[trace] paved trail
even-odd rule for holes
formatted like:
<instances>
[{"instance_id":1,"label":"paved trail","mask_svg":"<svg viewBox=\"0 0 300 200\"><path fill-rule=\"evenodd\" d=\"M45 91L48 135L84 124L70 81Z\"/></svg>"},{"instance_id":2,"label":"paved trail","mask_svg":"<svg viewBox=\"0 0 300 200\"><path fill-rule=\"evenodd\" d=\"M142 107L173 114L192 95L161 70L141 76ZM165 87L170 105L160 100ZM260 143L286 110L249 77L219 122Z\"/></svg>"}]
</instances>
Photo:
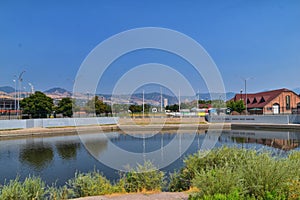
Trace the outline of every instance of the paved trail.
<instances>
[{"instance_id":1,"label":"paved trail","mask_svg":"<svg viewBox=\"0 0 300 200\"><path fill-rule=\"evenodd\" d=\"M187 200L188 198L188 194L183 192L160 192L162 193L146 194L132 194L114 195L107 195L92 197L87 197L75 199L78 200Z\"/></svg>"}]
</instances>

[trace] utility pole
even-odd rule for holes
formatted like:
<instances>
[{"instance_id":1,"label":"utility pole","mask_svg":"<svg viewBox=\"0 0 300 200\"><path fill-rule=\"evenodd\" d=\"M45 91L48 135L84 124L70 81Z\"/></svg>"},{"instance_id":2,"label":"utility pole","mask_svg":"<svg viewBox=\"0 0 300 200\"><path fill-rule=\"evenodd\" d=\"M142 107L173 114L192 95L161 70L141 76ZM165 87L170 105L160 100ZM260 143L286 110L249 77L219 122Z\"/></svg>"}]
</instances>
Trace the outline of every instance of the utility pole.
<instances>
[{"instance_id":1,"label":"utility pole","mask_svg":"<svg viewBox=\"0 0 300 200\"><path fill-rule=\"evenodd\" d=\"M13 81L15 83L15 87L14 100L14 109L16 113L17 107L17 101L16 103L17 99L17 82L15 78Z\"/></svg>"},{"instance_id":2,"label":"utility pole","mask_svg":"<svg viewBox=\"0 0 300 200\"><path fill-rule=\"evenodd\" d=\"M181 105L180 92L180 88L179 90L179 96L178 100L179 106L179 113L181 109Z\"/></svg>"},{"instance_id":3,"label":"utility pole","mask_svg":"<svg viewBox=\"0 0 300 200\"><path fill-rule=\"evenodd\" d=\"M144 117L145 108L144 103L144 89L143 92L143 99L142 103L143 113L143 119Z\"/></svg>"},{"instance_id":4,"label":"utility pole","mask_svg":"<svg viewBox=\"0 0 300 200\"><path fill-rule=\"evenodd\" d=\"M197 111L199 108L199 91L198 89L197 96L197 102L196 107L197 105Z\"/></svg>"},{"instance_id":5,"label":"utility pole","mask_svg":"<svg viewBox=\"0 0 300 200\"><path fill-rule=\"evenodd\" d=\"M245 87L245 101L246 115L248 114L247 105L248 100L247 97L247 81L255 78L251 77L248 77L250 78L243 78Z\"/></svg>"},{"instance_id":6,"label":"utility pole","mask_svg":"<svg viewBox=\"0 0 300 200\"><path fill-rule=\"evenodd\" d=\"M34 86L30 83L28 83L30 87L31 93L32 94L34 94Z\"/></svg>"},{"instance_id":7,"label":"utility pole","mask_svg":"<svg viewBox=\"0 0 300 200\"><path fill-rule=\"evenodd\" d=\"M163 104L162 106L163 102L162 89L160 86L160 99L161 103L160 101L161 109L160 110L162 114L163 111Z\"/></svg>"},{"instance_id":8,"label":"utility pole","mask_svg":"<svg viewBox=\"0 0 300 200\"><path fill-rule=\"evenodd\" d=\"M18 96L17 100L18 98L17 107L17 117L19 114L20 108L20 104L21 90L22 87L21 87L23 79L22 78L22 77L25 72L26 71L22 71L19 75L18 77L16 76L14 77L16 77L18 81Z\"/></svg>"}]
</instances>

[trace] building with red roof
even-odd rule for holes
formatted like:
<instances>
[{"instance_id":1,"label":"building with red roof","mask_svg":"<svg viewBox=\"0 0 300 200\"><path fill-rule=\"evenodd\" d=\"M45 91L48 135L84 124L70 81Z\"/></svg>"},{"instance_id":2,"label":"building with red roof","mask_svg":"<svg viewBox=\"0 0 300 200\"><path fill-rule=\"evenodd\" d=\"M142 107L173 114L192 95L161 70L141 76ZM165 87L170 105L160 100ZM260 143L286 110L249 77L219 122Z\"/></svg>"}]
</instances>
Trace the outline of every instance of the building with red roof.
<instances>
[{"instance_id":1,"label":"building with red roof","mask_svg":"<svg viewBox=\"0 0 300 200\"><path fill-rule=\"evenodd\" d=\"M242 100L245 104L247 101L247 109L250 114L287 114L300 113L300 96L294 92L288 89L284 88L283 89L273 90L264 92L248 94L236 94L233 99L230 100L233 101L237 101Z\"/></svg>"}]
</instances>

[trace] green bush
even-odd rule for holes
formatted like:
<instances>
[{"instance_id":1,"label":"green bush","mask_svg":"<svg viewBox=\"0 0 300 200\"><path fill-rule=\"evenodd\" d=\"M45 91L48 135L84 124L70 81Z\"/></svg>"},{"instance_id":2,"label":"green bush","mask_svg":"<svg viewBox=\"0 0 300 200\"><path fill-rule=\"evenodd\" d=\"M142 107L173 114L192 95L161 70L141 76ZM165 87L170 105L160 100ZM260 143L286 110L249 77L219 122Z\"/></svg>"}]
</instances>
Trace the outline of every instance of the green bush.
<instances>
[{"instance_id":1,"label":"green bush","mask_svg":"<svg viewBox=\"0 0 300 200\"><path fill-rule=\"evenodd\" d=\"M247 197L242 195L238 190L235 190L228 194L219 194L221 193L209 195L199 196L199 194L195 193L189 196L189 200L195 200L199 199L208 200L239 200L243 199L248 200L256 200L255 197Z\"/></svg>"},{"instance_id":2,"label":"green bush","mask_svg":"<svg viewBox=\"0 0 300 200\"><path fill-rule=\"evenodd\" d=\"M129 172L123 175L124 185L126 192L132 192L151 191L161 191L161 190L164 185L164 174L162 171L158 171L153 165L151 162L147 161L142 165L138 165L136 169L129 169Z\"/></svg>"},{"instance_id":3,"label":"green bush","mask_svg":"<svg viewBox=\"0 0 300 200\"><path fill-rule=\"evenodd\" d=\"M50 187L49 187L47 191L48 197L49 200L65 200L69 198L70 197L74 196L74 193L73 195L72 190L68 189L67 186L57 187L55 184Z\"/></svg>"},{"instance_id":4,"label":"green bush","mask_svg":"<svg viewBox=\"0 0 300 200\"><path fill-rule=\"evenodd\" d=\"M241 185L241 181L235 171L233 171L231 167L220 167L222 168L218 168L206 170L202 170L199 172L197 172L196 176L192 181L193 185L199 189L198 195L202 196L206 195L223 194L229 194L235 190L240 190L242 189Z\"/></svg>"},{"instance_id":5,"label":"green bush","mask_svg":"<svg viewBox=\"0 0 300 200\"><path fill-rule=\"evenodd\" d=\"M199 191L192 195L191 198L206 199L230 199L228 196L238 191L239 198L242 199L295 199L300 197L300 185L298 181L300 178L300 172L299 168L300 160L300 152L292 152L287 158L281 157L273 157L270 152L259 152L252 150L248 150L224 147L210 152L206 157L201 157L201 153L195 154L187 158L185 162L186 164L179 174L176 175L177 178L188 177L194 187L198 188Z\"/></svg>"},{"instance_id":6,"label":"green bush","mask_svg":"<svg viewBox=\"0 0 300 200\"><path fill-rule=\"evenodd\" d=\"M95 172L84 173L80 173L76 172L74 178L69 180L66 185L71 189L68 190L71 190L70 194L74 195L71 197L77 197L94 196L98 195L109 194L118 192L122 192L122 189L116 186L114 186L104 177L98 172L94 171Z\"/></svg>"},{"instance_id":7,"label":"green bush","mask_svg":"<svg viewBox=\"0 0 300 200\"><path fill-rule=\"evenodd\" d=\"M195 178L196 174L202 170L208 170L214 168L218 168L227 166L232 168L233 170L247 161L247 156L256 154L257 153L253 150L240 149L236 148L222 147L223 148L215 149L211 150L210 152L200 151L192 155L189 155L184 161L184 167L176 174L171 174L170 178L169 191L183 191L188 190L191 186L191 181Z\"/></svg>"},{"instance_id":8,"label":"green bush","mask_svg":"<svg viewBox=\"0 0 300 200\"><path fill-rule=\"evenodd\" d=\"M0 197L1 200L35 200L44 199L45 193L46 195L45 188L45 183L38 177L32 177L28 176L23 183L19 181L19 177L18 176L15 180L11 180L8 184L4 184L4 185L1 190Z\"/></svg>"},{"instance_id":9,"label":"green bush","mask_svg":"<svg viewBox=\"0 0 300 200\"><path fill-rule=\"evenodd\" d=\"M237 172L240 178L243 179L243 187L246 193L253 195L258 198L265 198L268 196L270 197L272 194L277 196L280 194L285 194L287 190L287 181L299 175L295 173L292 163L287 159L282 158L280 159L272 158L269 153L263 153L255 156L247 160L245 164L238 169Z\"/></svg>"}]
</instances>

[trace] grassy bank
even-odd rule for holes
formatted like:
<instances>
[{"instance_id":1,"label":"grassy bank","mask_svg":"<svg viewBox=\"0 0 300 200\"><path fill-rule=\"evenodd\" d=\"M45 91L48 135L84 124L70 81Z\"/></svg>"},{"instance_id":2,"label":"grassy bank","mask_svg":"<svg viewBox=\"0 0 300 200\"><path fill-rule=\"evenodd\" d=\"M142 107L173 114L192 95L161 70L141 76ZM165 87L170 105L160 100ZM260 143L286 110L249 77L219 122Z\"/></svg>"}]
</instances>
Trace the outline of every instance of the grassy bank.
<instances>
[{"instance_id":1,"label":"grassy bank","mask_svg":"<svg viewBox=\"0 0 300 200\"><path fill-rule=\"evenodd\" d=\"M288 157L275 157L269 152L258 152L254 150L249 150L223 147L209 152L199 152L186 158L184 162L184 167L177 172L166 176L163 172L158 170L149 162L139 166L135 169L130 169L129 172L120 174L120 180L114 183L109 182L101 173L96 171L85 173L76 173L75 177L66 182L64 186L58 187L54 184L48 187L39 177L29 177L22 182L18 178L5 183L0 189L0 199L64 199L118 193L125 193L146 192L153 191L158 192L165 188L172 192L179 191L187 191L191 192L190 199L273 199L300 199L300 152L291 152Z\"/></svg>"}]
</instances>

